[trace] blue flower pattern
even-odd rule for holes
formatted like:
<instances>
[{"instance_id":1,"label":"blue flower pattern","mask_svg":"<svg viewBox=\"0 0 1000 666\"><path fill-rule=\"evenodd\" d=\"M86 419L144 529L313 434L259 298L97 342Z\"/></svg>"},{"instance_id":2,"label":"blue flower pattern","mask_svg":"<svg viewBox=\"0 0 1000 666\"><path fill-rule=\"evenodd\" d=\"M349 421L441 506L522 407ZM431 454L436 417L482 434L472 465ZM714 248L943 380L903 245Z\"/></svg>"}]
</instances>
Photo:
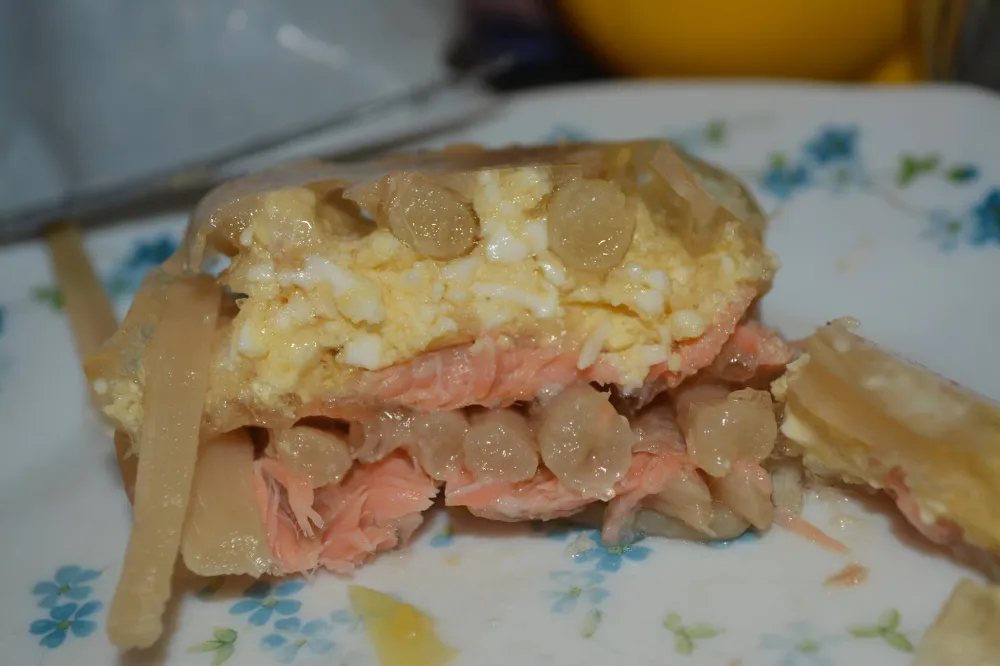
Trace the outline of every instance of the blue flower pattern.
<instances>
[{"instance_id":1,"label":"blue flower pattern","mask_svg":"<svg viewBox=\"0 0 1000 666\"><path fill-rule=\"evenodd\" d=\"M823 166L834 164L849 163L855 159L858 131L856 127L850 126L843 127L837 126L832 126L824 129L804 145L804 152L816 165Z\"/></svg>"},{"instance_id":2,"label":"blue flower pattern","mask_svg":"<svg viewBox=\"0 0 1000 666\"><path fill-rule=\"evenodd\" d=\"M49 648L59 648L66 640L67 636L71 634L78 638L84 638L92 634L95 630L97 625L90 617L102 608L102 604L97 601L90 601L82 605L73 602L55 607L50 610L48 618L34 621L30 626L29 630L32 635L41 636L40 645Z\"/></svg>"},{"instance_id":3,"label":"blue flower pattern","mask_svg":"<svg viewBox=\"0 0 1000 666\"><path fill-rule=\"evenodd\" d=\"M289 598L305 586L305 582L300 579L291 579L282 582L272 588L271 584L265 581L260 581L250 586L243 594L245 598L232 606L228 612L233 615L244 615L249 614L248 621L251 625L259 627L266 625L271 619L273 615L288 616L296 614L301 609L301 601Z\"/></svg>"},{"instance_id":4,"label":"blue flower pattern","mask_svg":"<svg viewBox=\"0 0 1000 666\"><path fill-rule=\"evenodd\" d=\"M769 166L762 177L760 185L763 190L779 199L788 199L799 190L804 188L810 183L810 175L805 166L801 164L791 164L783 155L777 155L772 158Z\"/></svg>"},{"instance_id":5,"label":"blue flower pattern","mask_svg":"<svg viewBox=\"0 0 1000 666\"><path fill-rule=\"evenodd\" d=\"M631 544L612 546L606 546L601 541L599 532L592 532L587 536L593 543L589 548L573 555L573 559L581 563L595 563L596 570L611 573L619 571L625 562L637 562L645 560L653 550L647 547Z\"/></svg>"},{"instance_id":6,"label":"blue flower pattern","mask_svg":"<svg viewBox=\"0 0 1000 666\"><path fill-rule=\"evenodd\" d=\"M558 571L550 573L550 579L560 587L555 590L549 590L545 595L553 599L552 612L560 614L567 614L572 612L577 606L581 600L592 606L596 606L609 596L609 591L600 585L605 579L604 575L595 571L578 572L570 571Z\"/></svg>"},{"instance_id":7,"label":"blue flower pattern","mask_svg":"<svg viewBox=\"0 0 1000 666\"><path fill-rule=\"evenodd\" d=\"M229 614L244 617L252 630L259 627L263 630L256 642L261 652L270 653L279 664L291 664L303 658L313 664L315 659L335 651L337 656L327 656L323 659L344 666L361 666L370 662L368 655L344 648L344 642L335 635L342 631L342 639L355 633L363 626L362 618L349 609L343 609L332 613L324 619L305 620L298 614L302 607L301 601L289 598L305 587L305 581L293 578L274 585L267 581L258 581L250 585L243 593L244 598L229 609ZM214 666L226 663L240 650L245 650L247 632L229 627L217 627L209 640L191 646L188 650L189 654L212 653ZM220 589L217 585L211 587L208 594L197 593L197 598L208 599Z\"/></svg>"},{"instance_id":8,"label":"blue flower pattern","mask_svg":"<svg viewBox=\"0 0 1000 666\"><path fill-rule=\"evenodd\" d=\"M68 637L84 638L92 634L98 626L92 617L104 606L100 601L93 600L87 601L93 591L92 583L101 576L101 571L81 567L77 565L66 565L58 569L51 580L42 581L33 586L32 593L37 599L37 606L48 610L48 617L33 621L29 627L29 633L35 636L40 636L39 645L51 649L57 648L64 644Z\"/></svg>"},{"instance_id":9,"label":"blue flower pattern","mask_svg":"<svg viewBox=\"0 0 1000 666\"><path fill-rule=\"evenodd\" d=\"M57 570L52 581L43 581L36 584L32 590L33 594L40 597L38 605L43 608L52 608L64 600L82 601L88 598L94 588L86 584L92 582L100 576L102 572L91 569L84 569L75 565L68 565Z\"/></svg>"},{"instance_id":10,"label":"blue flower pattern","mask_svg":"<svg viewBox=\"0 0 1000 666\"><path fill-rule=\"evenodd\" d=\"M781 201L786 201L805 189L825 184L833 192L841 192L851 187L868 187L872 182L857 149L859 132L856 127L831 125L823 128L805 142L796 157L790 158L784 155L774 155L760 177L759 184L761 190Z\"/></svg>"},{"instance_id":11,"label":"blue flower pattern","mask_svg":"<svg viewBox=\"0 0 1000 666\"><path fill-rule=\"evenodd\" d=\"M298 617L293 616L276 620L274 624L274 631L262 637L260 643L262 650L275 653L277 661L284 664L291 664L302 651L314 656L326 654L334 648L334 642L328 638L332 630L331 624L321 620L314 620L303 623Z\"/></svg>"}]
</instances>

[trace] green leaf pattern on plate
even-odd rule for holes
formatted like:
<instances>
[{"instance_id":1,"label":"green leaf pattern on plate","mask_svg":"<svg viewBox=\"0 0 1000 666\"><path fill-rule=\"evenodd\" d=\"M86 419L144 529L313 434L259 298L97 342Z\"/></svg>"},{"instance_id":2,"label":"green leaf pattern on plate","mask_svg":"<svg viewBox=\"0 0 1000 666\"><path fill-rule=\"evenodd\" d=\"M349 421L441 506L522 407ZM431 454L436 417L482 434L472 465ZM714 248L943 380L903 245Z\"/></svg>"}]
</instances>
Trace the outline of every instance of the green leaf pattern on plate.
<instances>
[{"instance_id":1,"label":"green leaf pattern on plate","mask_svg":"<svg viewBox=\"0 0 1000 666\"><path fill-rule=\"evenodd\" d=\"M599 609L594 608L587 613L584 618L580 634L582 638L589 639L596 633L603 618L603 614Z\"/></svg>"},{"instance_id":2,"label":"green leaf pattern on plate","mask_svg":"<svg viewBox=\"0 0 1000 666\"><path fill-rule=\"evenodd\" d=\"M684 625L681 615L675 612L668 612L663 621L664 627L674 635L675 650L678 654L689 655L695 651L696 641L714 638L723 633L723 629L707 624Z\"/></svg>"},{"instance_id":3,"label":"green leaf pattern on plate","mask_svg":"<svg viewBox=\"0 0 1000 666\"><path fill-rule=\"evenodd\" d=\"M893 648L903 652L912 652L914 648L913 644L899 628L902 614L896 609L892 608L881 615L875 624L869 625L856 625L848 628L848 633L852 636L859 639L880 638Z\"/></svg>"},{"instance_id":4,"label":"green leaf pattern on plate","mask_svg":"<svg viewBox=\"0 0 1000 666\"><path fill-rule=\"evenodd\" d=\"M933 173L940 165L940 156L936 154L924 156L915 156L904 152L900 157L900 161L896 178L897 185L900 187L906 187L922 175Z\"/></svg>"},{"instance_id":5,"label":"green leaf pattern on plate","mask_svg":"<svg viewBox=\"0 0 1000 666\"><path fill-rule=\"evenodd\" d=\"M39 303L47 306L57 312L62 311L64 305L61 292L55 286L36 286L31 292L30 297L33 302Z\"/></svg>"},{"instance_id":6,"label":"green leaf pattern on plate","mask_svg":"<svg viewBox=\"0 0 1000 666\"><path fill-rule=\"evenodd\" d=\"M230 628L220 627L213 630L213 638L193 646L188 649L188 653L214 653L210 666L220 666L232 657L235 652L238 635L238 631Z\"/></svg>"},{"instance_id":7,"label":"green leaf pattern on plate","mask_svg":"<svg viewBox=\"0 0 1000 666\"><path fill-rule=\"evenodd\" d=\"M900 156L896 174L896 185L904 189L923 176L938 175L950 184L963 185L971 182L979 176L979 170L975 165L967 163L958 163L945 167L939 154L931 154L920 156L904 152Z\"/></svg>"}]
</instances>

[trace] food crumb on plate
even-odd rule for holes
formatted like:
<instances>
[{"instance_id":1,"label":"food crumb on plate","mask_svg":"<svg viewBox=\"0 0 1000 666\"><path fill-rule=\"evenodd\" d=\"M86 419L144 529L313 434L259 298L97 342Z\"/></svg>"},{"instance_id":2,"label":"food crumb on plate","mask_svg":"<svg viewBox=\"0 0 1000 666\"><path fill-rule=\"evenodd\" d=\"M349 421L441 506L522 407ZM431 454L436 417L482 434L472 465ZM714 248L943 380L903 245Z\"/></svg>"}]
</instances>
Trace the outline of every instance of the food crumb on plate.
<instances>
[{"instance_id":1,"label":"food crumb on plate","mask_svg":"<svg viewBox=\"0 0 1000 666\"><path fill-rule=\"evenodd\" d=\"M456 650L442 642L436 633L433 618L414 606L402 602L387 594L357 585L351 585L347 589L353 611L364 620L365 629L378 655L380 666L442 666L452 660L458 654Z\"/></svg>"},{"instance_id":2,"label":"food crumb on plate","mask_svg":"<svg viewBox=\"0 0 1000 666\"><path fill-rule=\"evenodd\" d=\"M869 569L857 563L850 563L837 572L826 579L824 585L828 587L851 588L858 586L866 582L868 578Z\"/></svg>"}]
</instances>

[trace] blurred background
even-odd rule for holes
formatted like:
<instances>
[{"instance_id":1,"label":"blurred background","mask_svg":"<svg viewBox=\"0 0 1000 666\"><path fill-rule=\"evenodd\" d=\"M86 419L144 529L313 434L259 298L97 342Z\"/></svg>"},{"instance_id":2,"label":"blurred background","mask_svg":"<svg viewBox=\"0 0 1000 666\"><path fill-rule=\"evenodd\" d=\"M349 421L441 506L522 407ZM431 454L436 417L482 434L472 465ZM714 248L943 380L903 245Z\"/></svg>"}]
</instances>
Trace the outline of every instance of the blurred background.
<instances>
[{"instance_id":1,"label":"blurred background","mask_svg":"<svg viewBox=\"0 0 1000 666\"><path fill-rule=\"evenodd\" d=\"M505 94L534 87L627 78L785 78L889 85L925 81L960 81L1000 89L1000 2L989 0L481 0L50 0L0 0L0 221L0 235L25 235L54 214L103 212L107 205L180 190L193 190L264 164L320 153L324 156L362 154L477 117Z\"/></svg>"}]
</instances>

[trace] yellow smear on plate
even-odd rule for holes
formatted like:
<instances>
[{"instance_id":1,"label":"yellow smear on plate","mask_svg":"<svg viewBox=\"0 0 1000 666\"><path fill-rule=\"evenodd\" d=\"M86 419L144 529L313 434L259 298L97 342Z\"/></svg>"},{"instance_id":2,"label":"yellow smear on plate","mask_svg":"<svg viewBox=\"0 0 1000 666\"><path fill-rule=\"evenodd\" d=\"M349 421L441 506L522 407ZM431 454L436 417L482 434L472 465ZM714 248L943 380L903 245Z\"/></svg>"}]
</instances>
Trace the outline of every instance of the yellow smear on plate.
<instances>
[{"instance_id":1,"label":"yellow smear on plate","mask_svg":"<svg viewBox=\"0 0 1000 666\"><path fill-rule=\"evenodd\" d=\"M348 587L348 593L353 611L362 618L368 635L374 647L381 666L442 666L452 660L459 652L443 642L436 635L433 618L414 606L402 602L387 594L361 586L353 585Z\"/></svg>"}]
</instances>

